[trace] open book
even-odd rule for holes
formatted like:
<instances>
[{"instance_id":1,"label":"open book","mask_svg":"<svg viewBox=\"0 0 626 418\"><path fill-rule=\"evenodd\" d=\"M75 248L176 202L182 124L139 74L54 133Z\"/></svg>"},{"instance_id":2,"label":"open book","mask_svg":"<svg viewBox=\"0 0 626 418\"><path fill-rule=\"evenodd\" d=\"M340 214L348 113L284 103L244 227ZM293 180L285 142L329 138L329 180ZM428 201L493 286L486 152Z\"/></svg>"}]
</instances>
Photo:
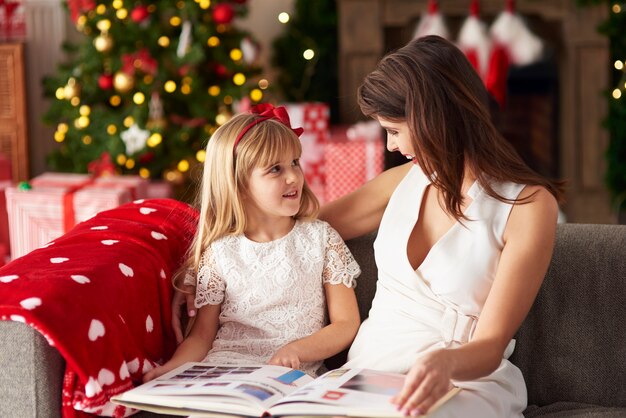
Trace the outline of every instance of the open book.
<instances>
[{"instance_id":1,"label":"open book","mask_svg":"<svg viewBox=\"0 0 626 418\"><path fill-rule=\"evenodd\" d=\"M338 369L330 371L315 379L301 371L279 366L261 365L255 366L215 365L203 363L187 363L182 366L154 380L112 398L113 402L133 408L155 412L198 417L226 414L260 417L264 416L323 415L338 415L364 417L403 417L388 400L402 389L404 375L389 373L366 369ZM430 413L461 390L456 387L431 408Z\"/></svg>"}]
</instances>

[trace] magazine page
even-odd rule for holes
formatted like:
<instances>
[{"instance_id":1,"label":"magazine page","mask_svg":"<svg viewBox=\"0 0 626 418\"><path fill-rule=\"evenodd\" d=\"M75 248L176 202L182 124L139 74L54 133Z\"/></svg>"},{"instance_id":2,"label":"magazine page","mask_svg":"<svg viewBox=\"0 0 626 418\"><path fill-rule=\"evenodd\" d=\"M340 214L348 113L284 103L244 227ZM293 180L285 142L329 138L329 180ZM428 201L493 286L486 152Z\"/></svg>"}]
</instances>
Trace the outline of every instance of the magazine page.
<instances>
[{"instance_id":1,"label":"magazine page","mask_svg":"<svg viewBox=\"0 0 626 418\"><path fill-rule=\"evenodd\" d=\"M366 369L337 369L328 372L309 384L293 393L281 401L269 411L274 415L298 415L302 414L319 415L335 415L381 417L403 417L402 413L396 410L396 406L390 403L390 399L400 391L404 383L405 375ZM440 403L444 402L457 392L453 392Z\"/></svg>"},{"instance_id":2,"label":"magazine page","mask_svg":"<svg viewBox=\"0 0 626 418\"><path fill-rule=\"evenodd\" d=\"M301 371L279 366L260 365L256 366L216 365L201 363L186 363L186 364L156 379L115 397L113 401L133 403L133 407L141 409L138 404L142 404L184 409L186 411L212 411L226 413L239 413L260 416L274 403L313 380L310 376Z\"/></svg>"}]
</instances>

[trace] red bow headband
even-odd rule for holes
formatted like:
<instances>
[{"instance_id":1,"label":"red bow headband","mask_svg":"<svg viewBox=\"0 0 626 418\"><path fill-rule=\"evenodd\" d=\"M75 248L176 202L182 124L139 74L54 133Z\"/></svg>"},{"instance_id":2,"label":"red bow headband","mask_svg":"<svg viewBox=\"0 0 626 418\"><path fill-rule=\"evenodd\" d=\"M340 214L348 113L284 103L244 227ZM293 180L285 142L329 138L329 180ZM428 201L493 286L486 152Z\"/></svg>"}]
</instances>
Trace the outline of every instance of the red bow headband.
<instances>
[{"instance_id":1,"label":"red bow headband","mask_svg":"<svg viewBox=\"0 0 626 418\"><path fill-rule=\"evenodd\" d=\"M260 118L254 120L245 127L242 130L238 135L233 146L233 153L236 149L243 136L254 126L266 120L273 119L277 120L292 130L298 137L303 133L304 129L302 128L292 128L290 122L289 116L284 106L275 107L271 104L265 103L254 106L250 111L251 114L255 114L260 116Z\"/></svg>"}]
</instances>

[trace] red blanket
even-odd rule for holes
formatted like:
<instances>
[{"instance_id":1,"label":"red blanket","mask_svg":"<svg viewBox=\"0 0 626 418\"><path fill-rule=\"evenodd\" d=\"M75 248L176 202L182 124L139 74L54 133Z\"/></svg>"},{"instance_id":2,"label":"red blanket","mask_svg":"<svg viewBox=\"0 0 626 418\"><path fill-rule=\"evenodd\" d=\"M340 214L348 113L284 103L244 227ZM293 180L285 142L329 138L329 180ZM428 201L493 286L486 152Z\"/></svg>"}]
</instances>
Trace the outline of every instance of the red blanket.
<instances>
[{"instance_id":1,"label":"red blanket","mask_svg":"<svg viewBox=\"0 0 626 418\"><path fill-rule=\"evenodd\" d=\"M169 199L153 199L132 203L104 212L78 225L69 232L46 246L11 262L0 269L0 319L24 322L39 331L60 353L66 362L63 390L63 417L75 417L83 415L81 411L103 415L121 417L133 412L109 402L110 397L130 388L141 381L142 374L170 356L175 348L175 340L170 326L171 314L170 298L172 293L171 276L178 267L194 233L197 222L197 212L186 204Z\"/></svg>"}]
</instances>

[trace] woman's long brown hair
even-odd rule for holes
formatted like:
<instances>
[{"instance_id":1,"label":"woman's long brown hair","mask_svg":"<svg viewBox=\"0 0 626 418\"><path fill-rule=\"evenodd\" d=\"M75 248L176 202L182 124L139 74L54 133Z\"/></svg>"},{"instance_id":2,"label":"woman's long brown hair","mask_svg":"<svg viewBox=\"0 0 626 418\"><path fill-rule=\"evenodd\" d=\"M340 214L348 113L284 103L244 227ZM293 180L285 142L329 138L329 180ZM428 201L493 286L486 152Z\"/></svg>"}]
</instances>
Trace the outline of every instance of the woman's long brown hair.
<instances>
[{"instance_id":1,"label":"woman's long brown hair","mask_svg":"<svg viewBox=\"0 0 626 418\"><path fill-rule=\"evenodd\" d=\"M563 182L546 179L529 168L509 142L505 140L492 123L488 105L488 94L481 80L463 53L451 43L438 36L428 36L414 41L384 57L379 63L376 69L367 76L358 91L358 102L365 116L380 117L396 122L407 122L416 155L416 161L435 186L442 191L446 210L458 220L466 219L462 212L463 197L461 191L466 165L476 176L479 183L490 196L504 202L515 202L498 194L490 184L494 181L507 181L527 185L543 186L561 202L563 194ZM518 202L523 203L532 200L532 195Z\"/></svg>"}]
</instances>

